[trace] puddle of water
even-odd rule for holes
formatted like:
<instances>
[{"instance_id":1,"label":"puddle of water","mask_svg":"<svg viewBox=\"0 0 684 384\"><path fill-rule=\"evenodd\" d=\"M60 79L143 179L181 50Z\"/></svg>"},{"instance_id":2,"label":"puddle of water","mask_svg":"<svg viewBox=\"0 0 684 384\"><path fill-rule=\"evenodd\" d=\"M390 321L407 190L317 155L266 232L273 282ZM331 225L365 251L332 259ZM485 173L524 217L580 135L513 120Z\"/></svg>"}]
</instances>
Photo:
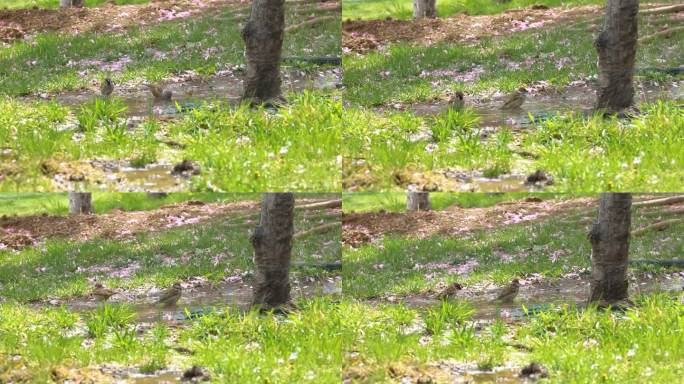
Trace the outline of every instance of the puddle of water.
<instances>
[{"instance_id":1,"label":"puddle of water","mask_svg":"<svg viewBox=\"0 0 684 384\"><path fill-rule=\"evenodd\" d=\"M189 178L172 175L173 165L158 164L148 166L144 168L121 168L119 172L114 173L110 177L119 180L123 180L123 184L125 190L134 191L159 191L172 192L183 191L189 189Z\"/></svg>"},{"instance_id":2,"label":"puddle of water","mask_svg":"<svg viewBox=\"0 0 684 384\"><path fill-rule=\"evenodd\" d=\"M561 93L543 94L537 94L529 96L521 109L512 111L504 111L500 109L501 101L472 101L468 104L481 118L480 127L498 127L502 126L523 127L531 125L530 114L538 120L549 118L559 113L575 112L581 115L591 115L595 98L595 90L588 87L569 87ZM636 103L650 103L662 99L678 99L684 97L684 82L674 82L665 86L644 85L637 85L635 99ZM419 116L429 116L441 113L447 109L447 105L444 101L440 103L417 103L410 106L413 113Z\"/></svg>"},{"instance_id":3,"label":"puddle of water","mask_svg":"<svg viewBox=\"0 0 684 384\"><path fill-rule=\"evenodd\" d=\"M142 376L132 377L126 382L133 384L164 384L181 383L180 375L172 373L164 373L162 374L158 375Z\"/></svg>"},{"instance_id":4,"label":"puddle of water","mask_svg":"<svg viewBox=\"0 0 684 384\"><path fill-rule=\"evenodd\" d=\"M586 300L589 295L590 285L589 280L562 279L557 283L552 285L548 284L539 284L521 287L519 296L514 303L501 304L494 301L498 290L484 293L481 292L469 295L462 295L463 299L471 303L476 310L474 316L475 320L492 320L502 317L514 320L521 320L538 312L548 310L552 304L560 304L565 303L574 304L579 308L586 306ZM636 283L630 281L630 296L637 294L645 294L662 291L664 292L681 290L684 283L684 277L679 276L668 278L662 277L640 281ZM417 308L433 306L440 302L437 298L420 295L400 298L407 306ZM524 312L522 308L523 304L529 312Z\"/></svg>"},{"instance_id":5,"label":"puddle of water","mask_svg":"<svg viewBox=\"0 0 684 384\"><path fill-rule=\"evenodd\" d=\"M463 374L463 376L458 378L453 382L457 383L521 383L526 382L518 376L518 372L510 369L501 369L503 370L483 371L469 371Z\"/></svg>"},{"instance_id":6,"label":"puddle of water","mask_svg":"<svg viewBox=\"0 0 684 384\"><path fill-rule=\"evenodd\" d=\"M203 316L202 314L214 311L214 308L221 309L228 307L236 308L241 311L246 311L250 309L252 296L252 286L244 283L216 286L207 285L185 291L176 307L166 308L160 307L154 303L154 297L144 298L145 302L136 302L134 297L129 298L122 294L113 297L110 303L125 302L131 303L137 315L136 321L143 323L162 321L178 322L188 320L188 318ZM292 292L293 298L302 297L311 297L317 295L338 295L342 292L340 279L324 279L301 285L293 285ZM63 303L70 310L76 312L84 312L96 310L103 303L87 298L80 298Z\"/></svg>"},{"instance_id":7,"label":"puddle of water","mask_svg":"<svg viewBox=\"0 0 684 384\"><path fill-rule=\"evenodd\" d=\"M237 104L241 97L243 89L241 77L232 76L213 77L207 80L195 80L179 83L173 83L167 84L167 89L173 92L173 100L169 102L155 101L146 86L123 90L115 90L114 96L121 98L128 107L127 116L132 117L157 116L170 116L178 114L176 103L182 106L196 106L201 104L203 100L215 100L221 103L232 105ZM282 76L283 82L282 87L284 92L290 91L295 92L307 89L334 89L341 81L341 71L337 69L333 69L309 74L297 70L283 71ZM92 91L81 91L83 92L58 94L54 99L61 104L76 107L92 100L98 95Z\"/></svg>"},{"instance_id":8,"label":"puddle of water","mask_svg":"<svg viewBox=\"0 0 684 384\"><path fill-rule=\"evenodd\" d=\"M492 192L490 191L501 192L531 192L539 190L538 188L531 186L525 186L526 176L524 175L505 175L498 178L475 178L469 183L463 186L469 190L478 192L485 191Z\"/></svg>"}]
</instances>

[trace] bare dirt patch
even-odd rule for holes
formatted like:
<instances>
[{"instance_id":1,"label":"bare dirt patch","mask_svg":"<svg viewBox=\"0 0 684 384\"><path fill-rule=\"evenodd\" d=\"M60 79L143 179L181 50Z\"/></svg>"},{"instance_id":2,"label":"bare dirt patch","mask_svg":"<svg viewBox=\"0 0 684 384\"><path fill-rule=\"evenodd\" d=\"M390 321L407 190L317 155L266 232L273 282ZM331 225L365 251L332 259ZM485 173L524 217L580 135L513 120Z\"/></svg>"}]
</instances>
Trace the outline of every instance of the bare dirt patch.
<instances>
[{"instance_id":1,"label":"bare dirt patch","mask_svg":"<svg viewBox=\"0 0 684 384\"><path fill-rule=\"evenodd\" d=\"M104 32L122 30L134 26L143 26L169 20L185 18L201 13L212 11L229 5L247 7L239 0L163 0L137 5L117 5L106 3L101 6L93 8L45 9L38 8L6 10L0 10L0 41L11 42L32 34L42 32L58 32L70 34L76 34L92 31Z\"/></svg>"},{"instance_id":2,"label":"bare dirt patch","mask_svg":"<svg viewBox=\"0 0 684 384\"><path fill-rule=\"evenodd\" d=\"M548 9L534 6L530 8L510 10L500 14L491 15L471 16L464 14L457 14L447 18L412 20L369 20L347 21L343 23L343 47L355 52L362 52L375 49L392 42L409 42L425 45L432 45L443 42L473 42L485 37L505 35L528 29L535 29L557 24L583 16L591 15L598 16L602 13L602 8L598 6L586 6L567 9L556 8Z\"/></svg>"},{"instance_id":3,"label":"bare dirt patch","mask_svg":"<svg viewBox=\"0 0 684 384\"><path fill-rule=\"evenodd\" d=\"M478 229L491 229L511 224L542 219L561 212L566 212L572 209L596 205L596 199L590 198L582 198L567 200L549 200L541 201L535 198L529 198L519 201L503 202L491 207L483 208L464 208L453 206L441 211L394 213L367 213L345 214L342 219L343 225L343 235L342 240L344 244L355 247L378 239L388 233L406 235L413 237L424 238L438 234L449 235L458 235Z\"/></svg>"},{"instance_id":4,"label":"bare dirt patch","mask_svg":"<svg viewBox=\"0 0 684 384\"><path fill-rule=\"evenodd\" d=\"M67 216L30 216L4 217L0 218L0 245L9 248L17 249L34 245L46 238L58 237L76 241L85 241L99 237L115 239L127 238L143 232L156 232L185 225L196 224L233 214L251 211L258 212L258 202L246 201L226 204L218 203L205 203L197 201L188 201L181 203L165 206L158 209L145 211L127 211L115 210L106 214Z\"/></svg>"},{"instance_id":5,"label":"bare dirt patch","mask_svg":"<svg viewBox=\"0 0 684 384\"><path fill-rule=\"evenodd\" d=\"M147 4L127 5L117 5L108 3L92 8L44 9L37 8L25 9L0 10L0 41L8 43L19 40L36 33L47 32L59 32L73 35L90 31L103 32L120 31L136 26L154 25L164 21L193 17L202 14L212 13L229 7L242 12L237 16L246 16L251 2L243 0L154 0ZM286 6L327 11L334 11L341 8L340 3L332 1L312 4L308 2L288 1Z\"/></svg>"}]
</instances>

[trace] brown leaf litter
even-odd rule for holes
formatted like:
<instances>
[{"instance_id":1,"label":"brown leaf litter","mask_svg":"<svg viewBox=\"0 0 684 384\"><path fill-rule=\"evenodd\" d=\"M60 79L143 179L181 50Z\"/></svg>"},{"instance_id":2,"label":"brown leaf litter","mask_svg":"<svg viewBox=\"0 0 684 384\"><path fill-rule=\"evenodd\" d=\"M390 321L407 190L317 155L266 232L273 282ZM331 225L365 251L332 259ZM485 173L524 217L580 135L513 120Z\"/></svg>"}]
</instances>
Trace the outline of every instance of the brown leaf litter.
<instances>
[{"instance_id":1,"label":"brown leaf litter","mask_svg":"<svg viewBox=\"0 0 684 384\"><path fill-rule=\"evenodd\" d=\"M113 239L129 238L139 233L157 232L171 228L187 225L202 223L221 217L251 211L258 212L258 202L252 201L244 201L232 203L206 203L191 200L181 203L164 206L158 209L143 211L124 211L116 209L104 214L61 216L28 216L4 217L0 218L0 245L7 248L18 249L28 246L36 245L39 241L49 238L58 237L76 241L85 241L99 237Z\"/></svg>"},{"instance_id":2,"label":"brown leaf litter","mask_svg":"<svg viewBox=\"0 0 684 384\"><path fill-rule=\"evenodd\" d=\"M217 10L228 5L235 5L248 6L239 0L162 0L150 2L146 4L120 5L108 3L92 8L43 9L39 8L0 10L0 41L9 42L22 39L29 35L45 32L56 32L68 34L77 34L87 32L104 32L120 30L124 30L131 27L157 24L162 21L188 17L197 13Z\"/></svg>"},{"instance_id":3,"label":"brown leaf litter","mask_svg":"<svg viewBox=\"0 0 684 384\"><path fill-rule=\"evenodd\" d=\"M604 11L601 7L593 5L570 8L549 8L541 6L534 6L527 8L509 10L499 14L490 15L470 16L463 13L444 18L411 20L366 20L344 21L343 26L343 46L347 49L354 52L364 52L378 48L392 42L409 42L429 46L444 42L458 42L462 43L473 42L485 37L507 35L513 32L556 25L590 15L598 16Z\"/></svg>"},{"instance_id":4,"label":"brown leaf litter","mask_svg":"<svg viewBox=\"0 0 684 384\"><path fill-rule=\"evenodd\" d=\"M355 247L379 239L386 234L399 234L419 238L424 238L436 235L458 235L478 229L493 229L498 227L522 222L539 220L561 212L565 212L577 208L583 208L596 205L596 198L582 198L562 200L546 200L542 201L537 198L528 198L523 200L502 202L491 207L481 208L462 208L456 205L440 211L427 211L392 213L386 212L345 214L342 219L343 225L343 244Z\"/></svg>"}]
</instances>

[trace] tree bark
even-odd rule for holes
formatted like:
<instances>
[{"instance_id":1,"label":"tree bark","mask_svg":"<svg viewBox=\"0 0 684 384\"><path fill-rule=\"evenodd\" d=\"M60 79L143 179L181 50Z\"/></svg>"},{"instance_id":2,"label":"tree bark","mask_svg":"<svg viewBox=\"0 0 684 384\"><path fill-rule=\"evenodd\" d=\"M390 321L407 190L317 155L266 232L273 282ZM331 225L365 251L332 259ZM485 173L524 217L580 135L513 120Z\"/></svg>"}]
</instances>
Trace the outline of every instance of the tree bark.
<instances>
[{"instance_id":1,"label":"tree bark","mask_svg":"<svg viewBox=\"0 0 684 384\"><path fill-rule=\"evenodd\" d=\"M603 27L594 43L598 53L598 76L599 86L596 105L596 109L603 109L610 113L620 112L633 104L634 91L633 84L633 75L638 33L637 18L639 5L638 0L607 0Z\"/></svg>"},{"instance_id":2,"label":"tree bark","mask_svg":"<svg viewBox=\"0 0 684 384\"><path fill-rule=\"evenodd\" d=\"M422 210L427 211L431 210L431 206L429 198L429 192L407 192L407 205L406 207L407 211L417 211Z\"/></svg>"},{"instance_id":3,"label":"tree bark","mask_svg":"<svg viewBox=\"0 0 684 384\"><path fill-rule=\"evenodd\" d=\"M69 206L69 212L71 215L84 214L92 214L92 196L90 192L68 192Z\"/></svg>"},{"instance_id":4,"label":"tree bark","mask_svg":"<svg viewBox=\"0 0 684 384\"><path fill-rule=\"evenodd\" d=\"M436 0L413 0L413 17L417 19L418 18L437 18L436 7Z\"/></svg>"},{"instance_id":5,"label":"tree bark","mask_svg":"<svg viewBox=\"0 0 684 384\"><path fill-rule=\"evenodd\" d=\"M243 99L256 103L261 103L280 98L281 90L280 64L284 31L284 0L253 0L249 19L242 29L241 33L246 46L246 55L247 69L244 84Z\"/></svg>"},{"instance_id":6,"label":"tree bark","mask_svg":"<svg viewBox=\"0 0 684 384\"><path fill-rule=\"evenodd\" d=\"M592 247L592 276L589 302L599 302L603 304L611 304L628 298L627 266L628 262L631 215L631 207L632 197L630 193L602 193L600 197L598 218L594 223L588 237Z\"/></svg>"},{"instance_id":7,"label":"tree bark","mask_svg":"<svg viewBox=\"0 0 684 384\"><path fill-rule=\"evenodd\" d=\"M293 236L294 206L294 195L290 193L263 193L260 224L254 230L250 239L255 251L254 261L256 267L253 304L260 306L264 309L275 308L290 301L290 289L289 274Z\"/></svg>"}]
</instances>

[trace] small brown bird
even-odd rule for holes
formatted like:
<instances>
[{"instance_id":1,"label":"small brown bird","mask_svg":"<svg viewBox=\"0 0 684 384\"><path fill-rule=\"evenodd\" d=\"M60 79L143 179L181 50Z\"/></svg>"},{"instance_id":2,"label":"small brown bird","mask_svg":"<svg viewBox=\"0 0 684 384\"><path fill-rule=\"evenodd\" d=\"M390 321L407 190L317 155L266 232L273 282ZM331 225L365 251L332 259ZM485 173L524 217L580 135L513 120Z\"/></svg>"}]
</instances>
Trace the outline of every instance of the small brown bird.
<instances>
[{"instance_id":1,"label":"small brown bird","mask_svg":"<svg viewBox=\"0 0 684 384\"><path fill-rule=\"evenodd\" d=\"M513 279L509 286L505 287L498 295L496 300L505 303L509 303L513 302L519 291L519 279Z\"/></svg>"},{"instance_id":2,"label":"small brown bird","mask_svg":"<svg viewBox=\"0 0 684 384\"><path fill-rule=\"evenodd\" d=\"M501 109L506 110L515 110L520 108L524 102L526 98L528 91L524 88L519 88L519 89L508 95L505 100L503 105L502 105Z\"/></svg>"},{"instance_id":3,"label":"small brown bird","mask_svg":"<svg viewBox=\"0 0 684 384\"><path fill-rule=\"evenodd\" d=\"M106 301L112 296L119 293L115 291L104 287L101 283L96 283L95 287L91 293L91 295L96 297L99 301Z\"/></svg>"},{"instance_id":4,"label":"small brown bird","mask_svg":"<svg viewBox=\"0 0 684 384\"><path fill-rule=\"evenodd\" d=\"M153 84L148 85L148 86L155 100L160 101L170 101L172 98L172 91L168 90L165 90L162 86Z\"/></svg>"},{"instance_id":5,"label":"small brown bird","mask_svg":"<svg viewBox=\"0 0 684 384\"><path fill-rule=\"evenodd\" d=\"M108 77L103 80L103 81L100 88L101 94L102 96L106 98L110 96L113 93L114 87L112 80Z\"/></svg>"},{"instance_id":6,"label":"small brown bird","mask_svg":"<svg viewBox=\"0 0 684 384\"><path fill-rule=\"evenodd\" d=\"M457 111L463 109L465 105L464 93L460 91L456 91L449 99L449 108Z\"/></svg>"},{"instance_id":7,"label":"small brown bird","mask_svg":"<svg viewBox=\"0 0 684 384\"><path fill-rule=\"evenodd\" d=\"M448 286L441 292L438 294L438 298L443 299L444 299L456 296L456 295L458 291L463 289L462 285L456 282L454 282Z\"/></svg>"},{"instance_id":8,"label":"small brown bird","mask_svg":"<svg viewBox=\"0 0 684 384\"><path fill-rule=\"evenodd\" d=\"M158 303L166 307L172 307L176 305L181 296L182 292L182 287L179 283L175 283L173 286L163 292L159 298Z\"/></svg>"}]
</instances>

